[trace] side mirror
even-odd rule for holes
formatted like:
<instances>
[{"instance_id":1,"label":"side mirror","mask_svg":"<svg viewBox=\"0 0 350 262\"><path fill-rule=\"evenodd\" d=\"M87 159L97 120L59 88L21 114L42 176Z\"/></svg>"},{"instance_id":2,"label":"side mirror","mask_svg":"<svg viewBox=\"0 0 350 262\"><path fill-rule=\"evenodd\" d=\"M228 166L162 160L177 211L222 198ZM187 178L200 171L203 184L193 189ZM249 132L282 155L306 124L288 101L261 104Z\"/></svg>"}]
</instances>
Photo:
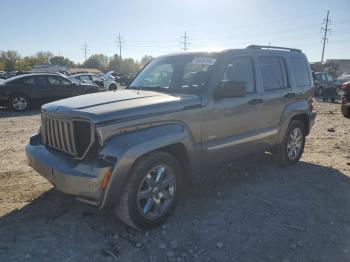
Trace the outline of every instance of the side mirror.
<instances>
[{"instance_id":1,"label":"side mirror","mask_svg":"<svg viewBox=\"0 0 350 262\"><path fill-rule=\"evenodd\" d=\"M241 81L225 81L221 83L221 84L216 90L216 97L221 98L243 97L246 96L246 83Z\"/></svg>"}]
</instances>

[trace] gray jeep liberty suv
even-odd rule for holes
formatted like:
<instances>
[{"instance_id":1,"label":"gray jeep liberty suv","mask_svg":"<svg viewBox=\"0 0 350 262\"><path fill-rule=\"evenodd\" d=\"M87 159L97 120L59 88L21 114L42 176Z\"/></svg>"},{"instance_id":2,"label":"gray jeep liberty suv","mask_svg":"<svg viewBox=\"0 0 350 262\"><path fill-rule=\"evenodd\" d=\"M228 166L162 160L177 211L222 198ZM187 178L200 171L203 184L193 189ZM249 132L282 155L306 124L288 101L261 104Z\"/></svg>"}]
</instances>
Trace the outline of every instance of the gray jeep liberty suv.
<instances>
[{"instance_id":1,"label":"gray jeep liberty suv","mask_svg":"<svg viewBox=\"0 0 350 262\"><path fill-rule=\"evenodd\" d=\"M155 58L145 66L127 89L79 96L42 105L41 127L37 135L32 136L26 150L29 165L46 178L60 191L76 196L80 200L101 208L113 208L122 221L135 228L148 228L165 221L173 209L180 192L182 184L202 174L204 170L250 153L269 150L285 165L296 163L302 155L306 138L315 120L313 109L313 85L311 71L306 57L299 49L259 46L250 46L244 49L236 49L210 53L204 52L174 54Z\"/></svg>"}]
</instances>

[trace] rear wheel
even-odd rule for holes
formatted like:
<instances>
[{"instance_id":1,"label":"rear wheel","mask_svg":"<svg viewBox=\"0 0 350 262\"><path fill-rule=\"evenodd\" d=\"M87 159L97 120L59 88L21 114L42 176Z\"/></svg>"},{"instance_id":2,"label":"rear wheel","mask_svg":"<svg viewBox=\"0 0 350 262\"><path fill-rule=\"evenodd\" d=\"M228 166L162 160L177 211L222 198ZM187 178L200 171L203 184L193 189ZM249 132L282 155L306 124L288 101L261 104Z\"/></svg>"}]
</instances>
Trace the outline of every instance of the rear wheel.
<instances>
[{"instance_id":1,"label":"rear wheel","mask_svg":"<svg viewBox=\"0 0 350 262\"><path fill-rule=\"evenodd\" d=\"M117 90L117 85L116 84L112 84L109 86L109 90L114 91L112 90Z\"/></svg>"},{"instance_id":2,"label":"rear wheel","mask_svg":"<svg viewBox=\"0 0 350 262\"><path fill-rule=\"evenodd\" d=\"M302 155L304 149L305 141L305 127L302 122L296 120L292 120L289 126L281 144L277 148L274 153L275 153L275 157L278 162L283 165L289 165L294 164L299 161Z\"/></svg>"},{"instance_id":3,"label":"rear wheel","mask_svg":"<svg viewBox=\"0 0 350 262\"><path fill-rule=\"evenodd\" d=\"M174 209L179 193L182 182L181 175L181 170L177 161L172 155L164 152L157 151L146 155L137 161L130 172L128 180L121 195L119 203L116 209L116 213L121 220L127 224L135 228L150 228L158 225L165 221Z\"/></svg>"},{"instance_id":4,"label":"rear wheel","mask_svg":"<svg viewBox=\"0 0 350 262\"><path fill-rule=\"evenodd\" d=\"M27 110L29 106L29 99L27 96L20 94L15 94L11 96L9 100L9 106L12 110L20 112L23 111Z\"/></svg>"}]
</instances>

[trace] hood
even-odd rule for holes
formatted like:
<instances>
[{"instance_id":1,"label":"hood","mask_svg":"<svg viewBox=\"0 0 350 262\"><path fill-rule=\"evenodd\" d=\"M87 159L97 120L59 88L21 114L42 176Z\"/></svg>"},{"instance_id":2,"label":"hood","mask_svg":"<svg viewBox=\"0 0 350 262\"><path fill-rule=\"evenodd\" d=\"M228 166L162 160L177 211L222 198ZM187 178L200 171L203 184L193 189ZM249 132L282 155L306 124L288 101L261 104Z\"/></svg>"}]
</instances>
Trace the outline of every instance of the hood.
<instances>
[{"instance_id":1,"label":"hood","mask_svg":"<svg viewBox=\"0 0 350 262\"><path fill-rule=\"evenodd\" d=\"M127 121L127 120L141 117L145 117L157 114L163 114L183 110L189 107L201 106L201 98L195 95L173 94L167 94L150 91L126 90L119 90L117 91L112 91L83 95L57 101L43 105L42 111L55 115L59 115L63 117L77 117L88 118L95 124L108 121Z\"/></svg>"}]
</instances>

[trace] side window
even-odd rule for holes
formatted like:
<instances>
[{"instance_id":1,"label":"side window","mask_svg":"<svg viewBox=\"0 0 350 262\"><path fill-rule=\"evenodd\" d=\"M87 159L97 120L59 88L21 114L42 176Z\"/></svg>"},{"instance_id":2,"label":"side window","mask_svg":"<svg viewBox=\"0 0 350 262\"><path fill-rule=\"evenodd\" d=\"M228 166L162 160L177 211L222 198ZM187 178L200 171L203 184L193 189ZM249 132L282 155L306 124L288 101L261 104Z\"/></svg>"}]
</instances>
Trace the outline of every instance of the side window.
<instances>
[{"instance_id":1,"label":"side window","mask_svg":"<svg viewBox=\"0 0 350 262\"><path fill-rule=\"evenodd\" d=\"M23 83L27 85L32 85L34 82L34 78L32 77L28 77L23 79Z\"/></svg>"},{"instance_id":2,"label":"side window","mask_svg":"<svg viewBox=\"0 0 350 262\"><path fill-rule=\"evenodd\" d=\"M310 86L311 84L308 67L305 60L303 58L299 58L293 57L294 58L290 58L291 63L294 73L296 84L297 87L303 87Z\"/></svg>"},{"instance_id":3,"label":"side window","mask_svg":"<svg viewBox=\"0 0 350 262\"><path fill-rule=\"evenodd\" d=\"M334 81L334 80L333 76L329 75L327 75L328 81Z\"/></svg>"},{"instance_id":4,"label":"side window","mask_svg":"<svg viewBox=\"0 0 350 262\"><path fill-rule=\"evenodd\" d=\"M96 76L91 75L93 76L91 76L92 80L92 81L96 82L95 81L99 82L103 82L103 79L100 78Z\"/></svg>"},{"instance_id":5,"label":"side window","mask_svg":"<svg viewBox=\"0 0 350 262\"><path fill-rule=\"evenodd\" d=\"M34 79L34 86L41 85L47 85L47 81L45 76L36 76Z\"/></svg>"},{"instance_id":6,"label":"side window","mask_svg":"<svg viewBox=\"0 0 350 262\"><path fill-rule=\"evenodd\" d=\"M93 83L89 75L81 75L80 78L80 80L84 83L88 84L92 84Z\"/></svg>"},{"instance_id":7,"label":"side window","mask_svg":"<svg viewBox=\"0 0 350 262\"><path fill-rule=\"evenodd\" d=\"M70 85L70 82L67 80L61 77L53 76L48 76L48 82L52 85L66 86Z\"/></svg>"},{"instance_id":8,"label":"side window","mask_svg":"<svg viewBox=\"0 0 350 262\"><path fill-rule=\"evenodd\" d=\"M287 74L286 65L284 59L279 57L269 56L261 56L259 60L260 60L260 65L262 74L264 90L266 91L282 89L287 88L289 87L289 83Z\"/></svg>"},{"instance_id":9,"label":"side window","mask_svg":"<svg viewBox=\"0 0 350 262\"><path fill-rule=\"evenodd\" d=\"M248 57L236 57L238 58L233 58L229 64L227 66L225 72L221 81L223 82L228 81L239 81L244 83L246 88L246 92L249 93L247 94L256 92L255 83L255 77L253 63L252 59Z\"/></svg>"}]
</instances>

